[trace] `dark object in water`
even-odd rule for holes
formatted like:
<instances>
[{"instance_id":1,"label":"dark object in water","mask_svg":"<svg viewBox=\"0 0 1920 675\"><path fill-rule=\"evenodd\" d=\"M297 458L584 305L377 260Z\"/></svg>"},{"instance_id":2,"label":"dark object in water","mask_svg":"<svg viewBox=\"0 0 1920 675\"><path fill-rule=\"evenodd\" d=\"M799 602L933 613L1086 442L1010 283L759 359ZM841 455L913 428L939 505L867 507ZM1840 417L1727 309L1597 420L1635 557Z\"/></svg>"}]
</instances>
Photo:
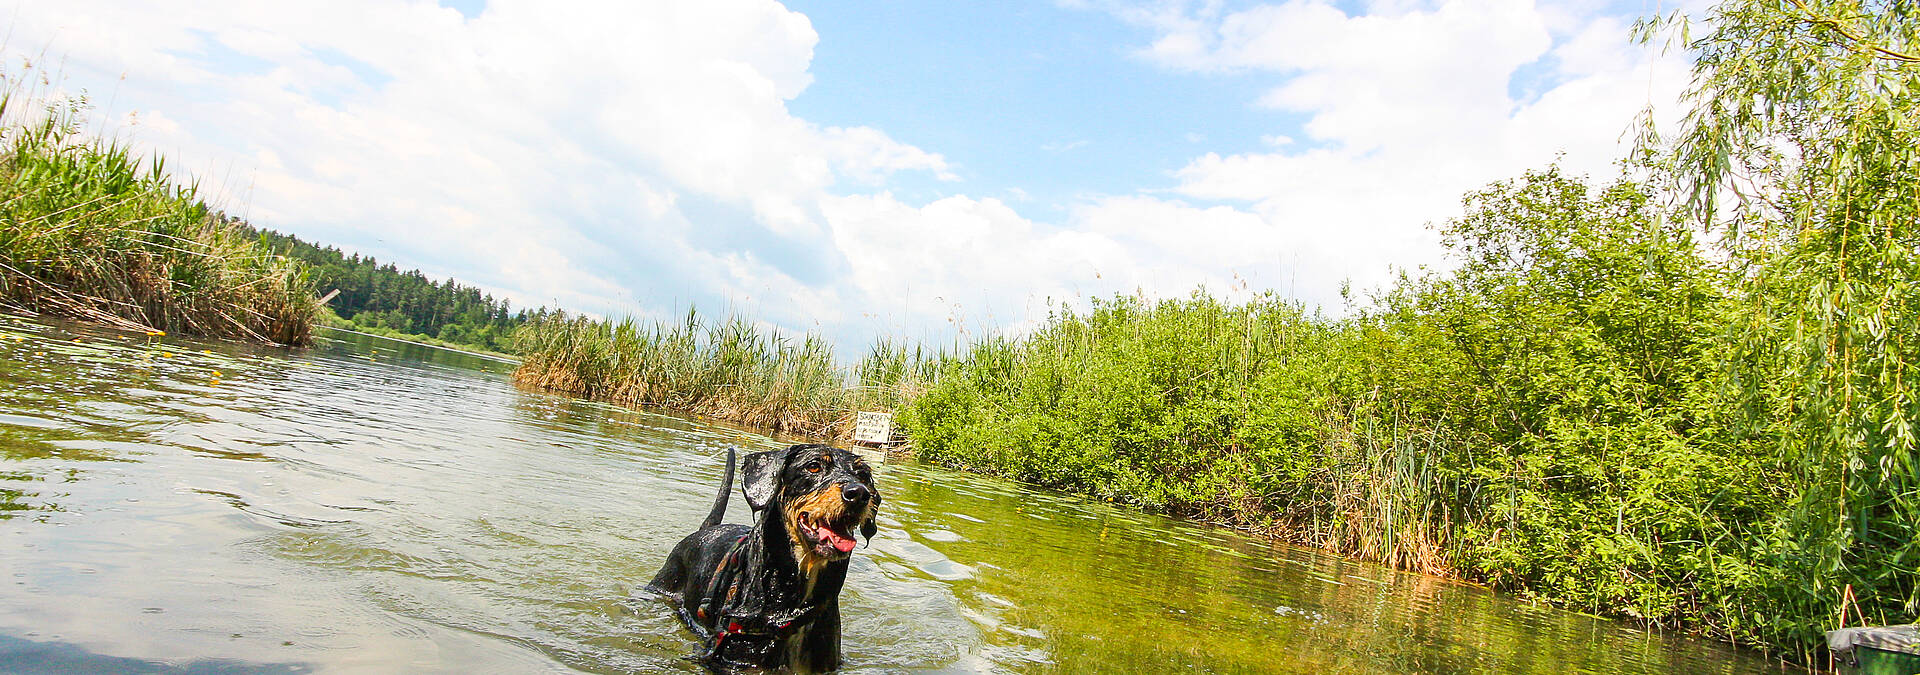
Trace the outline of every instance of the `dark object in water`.
<instances>
[{"instance_id":1,"label":"dark object in water","mask_svg":"<svg viewBox=\"0 0 1920 675\"><path fill-rule=\"evenodd\" d=\"M1840 672L1852 675L1920 675L1920 625L1846 628L1828 632L1828 644L1835 657Z\"/></svg>"},{"instance_id":2,"label":"dark object in water","mask_svg":"<svg viewBox=\"0 0 1920 675\"><path fill-rule=\"evenodd\" d=\"M714 671L729 672L745 668L784 669L804 673L832 671L841 665L838 597L846 576L856 529L870 541L877 531L875 521L881 500L866 462L847 450L820 445L794 445L785 450L754 453L745 457L742 490L757 515L753 526L722 524L734 471L735 451L729 448L726 471L711 512L697 531L680 541L648 588L675 602L685 623L706 643L701 653L693 657Z\"/></svg>"}]
</instances>

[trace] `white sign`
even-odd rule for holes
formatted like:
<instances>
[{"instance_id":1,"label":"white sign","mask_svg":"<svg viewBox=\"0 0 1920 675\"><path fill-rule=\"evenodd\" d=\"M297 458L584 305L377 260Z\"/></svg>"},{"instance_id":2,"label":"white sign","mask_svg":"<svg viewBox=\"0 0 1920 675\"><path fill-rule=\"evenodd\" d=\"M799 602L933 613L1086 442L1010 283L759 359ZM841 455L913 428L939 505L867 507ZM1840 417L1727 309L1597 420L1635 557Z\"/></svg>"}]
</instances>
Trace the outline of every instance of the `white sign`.
<instances>
[{"instance_id":1,"label":"white sign","mask_svg":"<svg viewBox=\"0 0 1920 675\"><path fill-rule=\"evenodd\" d=\"M858 412L853 440L857 442L876 443L887 443L891 441L892 433L891 413L875 412Z\"/></svg>"}]
</instances>

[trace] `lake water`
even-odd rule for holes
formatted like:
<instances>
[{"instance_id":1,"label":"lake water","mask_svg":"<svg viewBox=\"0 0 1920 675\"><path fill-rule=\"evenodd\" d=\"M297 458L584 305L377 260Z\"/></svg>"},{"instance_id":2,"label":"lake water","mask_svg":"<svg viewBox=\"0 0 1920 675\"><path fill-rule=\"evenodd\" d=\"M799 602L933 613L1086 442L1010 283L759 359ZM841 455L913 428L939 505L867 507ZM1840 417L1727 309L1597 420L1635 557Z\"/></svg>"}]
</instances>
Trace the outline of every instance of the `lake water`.
<instances>
[{"instance_id":1,"label":"lake water","mask_svg":"<svg viewBox=\"0 0 1920 675\"><path fill-rule=\"evenodd\" d=\"M63 323L0 318L0 672L700 672L684 659L697 645L664 605L632 596L708 509L728 444L770 450L783 442L726 425L606 406L516 389L505 376L512 364L331 331L312 349L293 352L120 333ZM1532 604L1480 589L936 467L897 462L878 467L884 498L880 536L856 551L843 601L845 660L851 672L1780 673L1755 653ZM730 522L749 520L742 500L734 499Z\"/></svg>"}]
</instances>

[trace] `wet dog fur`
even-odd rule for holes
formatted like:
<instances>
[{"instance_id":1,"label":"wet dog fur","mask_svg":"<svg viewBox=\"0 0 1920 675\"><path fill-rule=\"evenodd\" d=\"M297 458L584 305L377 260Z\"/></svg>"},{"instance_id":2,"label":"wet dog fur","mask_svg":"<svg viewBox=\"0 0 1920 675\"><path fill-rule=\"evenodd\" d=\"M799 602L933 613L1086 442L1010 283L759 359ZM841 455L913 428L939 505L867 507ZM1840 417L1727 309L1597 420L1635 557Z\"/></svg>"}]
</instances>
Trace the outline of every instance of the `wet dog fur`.
<instances>
[{"instance_id":1,"label":"wet dog fur","mask_svg":"<svg viewBox=\"0 0 1920 675\"><path fill-rule=\"evenodd\" d=\"M876 532L875 518L881 499L867 463L852 452L823 445L809 444L746 455L741 489L756 515L754 525L722 524L735 469L735 452L730 448L726 471L713 508L699 529L678 543L648 588L673 602L684 622L705 642L695 659L720 672L746 667L815 672L836 669L840 662L840 621L837 598L845 580L855 529L869 541Z\"/></svg>"}]
</instances>

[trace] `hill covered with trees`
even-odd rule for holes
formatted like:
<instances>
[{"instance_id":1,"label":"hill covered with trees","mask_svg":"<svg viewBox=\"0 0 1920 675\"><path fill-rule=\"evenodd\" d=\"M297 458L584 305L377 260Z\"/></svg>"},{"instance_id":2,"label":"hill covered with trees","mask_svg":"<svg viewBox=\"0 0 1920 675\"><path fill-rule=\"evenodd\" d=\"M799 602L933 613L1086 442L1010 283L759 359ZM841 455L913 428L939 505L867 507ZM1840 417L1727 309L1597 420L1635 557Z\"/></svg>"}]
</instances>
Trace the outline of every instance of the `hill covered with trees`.
<instances>
[{"instance_id":1,"label":"hill covered with trees","mask_svg":"<svg viewBox=\"0 0 1920 675\"><path fill-rule=\"evenodd\" d=\"M402 270L395 264L307 241L291 235L256 228L227 215L226 220L257 235L271 250L306 263L310 267L309 280L315 295L323 298L338 291L325 305L338 319L331 322L338 327L398 337L424 338L496 352L514 353L511 339L516 328L549 312L544 308L536 310L515 309L510 302L451 279L434 280L418 269Z\"/></svg>"}]
</instances>

